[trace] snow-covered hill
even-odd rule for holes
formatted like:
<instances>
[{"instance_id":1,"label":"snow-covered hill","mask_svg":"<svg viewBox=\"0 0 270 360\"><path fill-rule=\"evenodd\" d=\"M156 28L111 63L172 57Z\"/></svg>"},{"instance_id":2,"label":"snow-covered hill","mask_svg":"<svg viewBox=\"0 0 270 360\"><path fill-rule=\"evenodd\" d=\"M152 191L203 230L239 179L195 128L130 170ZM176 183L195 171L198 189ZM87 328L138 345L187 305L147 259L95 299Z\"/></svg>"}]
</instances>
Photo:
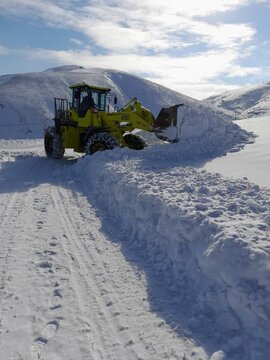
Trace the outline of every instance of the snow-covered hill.
<instances>
[{"instance_id":1,"label":"snow-covered hill","mask_svg":"<svg viewBox=\"0 0 270 360\"><path fill-rule=\"evenodd\" d=\"M250 140L249 134L231 122L228 115L221 110L217 110L206 104L151 82L127 73L112 70L96 69L87 69L77 66L64 66L47 70L43 72L0 76L0 124L0 139L43 138L43 128L53 116L53 97L59 97L70 98L69 86L83 81L90 84L110 87L118 98L118 102L120 107L135 95L147 109L148 107L156 117L162 107L184 102L186 107L179 110L179 116L184 116L185 120L182 130L182 150L188 158L196 148L196 156L213 156L241 146Z\"/></svg>"},{"instance_id":2,"label":"snow-covered hill","mask_svg":"<svg viewBox=\"0 0 270 360\"><path fill-rule=\"evenodd\" d=\"M232 116L236 119L269 115L270 113L270 82L267 82L257 85L250 86L227 92L214 96L212 96L205 100L206 103L213 105L220 109L230 111Z\"/></svg>"}]
</instances>

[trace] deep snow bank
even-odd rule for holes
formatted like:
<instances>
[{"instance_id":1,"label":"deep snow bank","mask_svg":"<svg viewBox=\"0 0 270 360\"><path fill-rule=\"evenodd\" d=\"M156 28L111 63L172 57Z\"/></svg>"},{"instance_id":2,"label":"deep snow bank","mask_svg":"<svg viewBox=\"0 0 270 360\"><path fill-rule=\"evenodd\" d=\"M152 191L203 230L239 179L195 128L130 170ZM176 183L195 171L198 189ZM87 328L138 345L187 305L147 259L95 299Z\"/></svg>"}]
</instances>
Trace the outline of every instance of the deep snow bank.
<instances>
[{"instance_id":1,"label":"deep snow bank","mask_svg":"<svg viewBox=\"0 0 270 360\"><path fill-rule=\"evenodd\" d=\"M181 168L174 168L172 163L158 161L154 162L148 151L134 152L130 150L115 150L80 159L75 167L79 177L83 178L100 208L104 209L110 220L119 230L119 236L145 256L164 278L170 289L177 292L183 306L188 312L190 330L202 334L207 334L208 339L219 350L225 352L230 360L242 359L265 360L270 348L270 247L269 243L270 229L270 193L245 180L227 180L216 174L212 174L189 167Z\"/></svg>"},{"instance_id":2,"label":"deep snow bank","mask_svg":"<svg viewBox=\"0 0 270 360\"><path fill-rule=\"evenodd\" d=\"M226 120L219 114L212 115L207 109L202 106L196 107L179 108L178 113L178 127L182 127L179 129L175 128L169 129L171 132L171 139L179 138L179 142L174 147L168 146L166 150L170 157L174 158L176 154L180 158L186 160L191 160L205 158L212 158L216 156L226 154L226 152L232 152L239 151L245 144L254 142L255 135L241 128L236 124L230 121Z\"/></svg>"}]
</instances>

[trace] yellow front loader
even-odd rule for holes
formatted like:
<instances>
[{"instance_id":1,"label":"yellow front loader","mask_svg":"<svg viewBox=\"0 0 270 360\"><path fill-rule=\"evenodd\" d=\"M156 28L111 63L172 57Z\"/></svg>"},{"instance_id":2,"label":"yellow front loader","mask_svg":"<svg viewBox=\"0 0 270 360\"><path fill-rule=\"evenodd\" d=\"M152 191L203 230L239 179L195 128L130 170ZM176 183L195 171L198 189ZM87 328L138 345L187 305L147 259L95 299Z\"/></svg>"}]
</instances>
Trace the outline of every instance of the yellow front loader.
<instances>
[{"instance_id":1,"label":"yellow front loader","mask_svg":"<svg viewBox=\"0 0 270 360\"><path fill-rule=\"evenodd\" d=\"M140 150L147 146L146 142L139 136L131 132L136 129L154 132L160 139L167 140L162 134L163 129L169 126L176 126L177 122L177 109L179 105L175 105L170 108L162 108L156 120L150 111L142 106L140 102L135 98L131 99L123 108L118 109L116 105L118 99L114 98L114 111L110 113L110 107L108 99L111 97L109 88L90 86L88 84L82 83L70 87L72 91L72 100L70 104L67 99L55 98L54 121L54 126L50 127L45 130L44 142L46 155L51 158L62 158L66 149L70 148L77 152L84 153L91 155L98 151L109 150L119 147L128 147L136 150Z\"/></svg>"}]
</instances>

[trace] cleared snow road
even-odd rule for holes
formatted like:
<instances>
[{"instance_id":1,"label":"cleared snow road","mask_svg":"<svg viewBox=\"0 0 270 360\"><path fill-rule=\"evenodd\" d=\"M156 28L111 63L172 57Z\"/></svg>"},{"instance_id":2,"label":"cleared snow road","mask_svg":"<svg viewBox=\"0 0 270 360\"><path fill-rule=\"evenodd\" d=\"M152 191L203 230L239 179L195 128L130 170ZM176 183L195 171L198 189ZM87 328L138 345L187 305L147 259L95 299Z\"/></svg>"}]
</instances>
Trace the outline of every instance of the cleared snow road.
<instances>
[{"instance_id":1,"label":"cleared snow road","mask_svg":"<svg viewBox=\"0 0 270 360\"><path fill-rule=\"evenodd\" d=\"M270 187L270 117L262 117L260 118L253 118L237 121L237 124L246 130L251 131L258 135L254 144L246 145L244 149L239 152L230 153L225 156L217 158L206 163L203 167L205 170L213 172L213 171L221 173L222 175L237 178L247 177L249 181L251 181L259 185Z\"/></svg>"},{"instance_id":2,"label":"cleared snow road","mask_svg":"<svg viewBox=\"0 0 270 360\"><path fill-rule=\"evenodd\" d=\"M89 203L82 180L69 175L73 160L51 161L45 158L42 150L35 144L35 149L30 151L28 146L14 146L6 143L0 154L0 282L0 359L16 359L84 360L181 359L205 360L209 357L186 335L180 337L150 307L148 299L147 283L144 273L140 271L125 258L118 244L107 237L102 230L101 223L94 210Z\"/></svg>"}]
</instances>

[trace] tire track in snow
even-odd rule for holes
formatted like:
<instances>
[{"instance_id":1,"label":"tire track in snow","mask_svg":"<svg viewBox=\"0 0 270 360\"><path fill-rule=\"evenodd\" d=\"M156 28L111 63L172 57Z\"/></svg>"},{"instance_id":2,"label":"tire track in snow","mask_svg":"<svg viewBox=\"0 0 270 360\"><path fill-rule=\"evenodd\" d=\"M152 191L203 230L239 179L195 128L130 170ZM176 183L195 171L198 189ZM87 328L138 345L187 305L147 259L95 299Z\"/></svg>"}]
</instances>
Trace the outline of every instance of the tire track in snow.
<instances>
[{"instance_id":1,"label":"tire track in snow","mask_svg":"<svg viewBox=\"0 0 270 360\"><path fill-rule=\"evenodd\" d=\"M13 195L7 194L2 194L1 197L8 200L5 210L2 214L3 220L0 227L1 239L1 257L5 261L1 261L1 265L0 269L1 275L1 323L5 332L5 339L0 349L9 348L12 353L12 347L9 342L12 341L12 334L17 332L20 326L20 318L23 317L27 318L30 313L30 308L27 300L27 282L29 278L29 271L30 265L27 256L28 252L27 248L28 244L26 244L33 235L29 229L29 217L31 217L32 199L31 191L28 188L27 191L22 191L14 192ZM25 289L21 292L18 287L18 275L20 279L20 287ZM24 335L24 339L29 336L28 330ZM24 274L23 279L19 274ZM24 174L18 180L20 181Z\"/></svg>"},{"instance_id":2,"label":"tire track in snow","mask_svg":"<svg viewBox=\"0 0 270 360\"><path fill-rule=\"evenodd\" d=\"M15 192L13 195L8 194L8 196L5 196L5 208L1 216L1 221L0 232L1 236L0 257L0 359L1 357L1 350L4 346L4 342L2 334L4 331L8 331L10 321L11 321L9 314L11 307L10 303L12 298L14 295L13 291L9 287L9 282L11 281L12 277L9 271L10 265L12 261L12 249L14 245L15 239L13 230L18 216L21 211L21 205L18 200L18 196Z\"/></svg>"},{"instance_id":3,"label":"tire track in snow","mask_svg":"<svg viewBox=\"0 0 270 360\"><path fill-rule=\"evenodd\" d=\"M82 182L75 183L70 180L70 190L61 186L66 180L62 179L55 191L55 200L58 204L65 228L66 241L60 243L65 245L65 250L69 255L72 262L75 286L77 294L83 303L85 318L92 327L89 336L90 340L103 338L103 342L105 359L111 359L108 352L114 343L112 359L157 359L182 358L186 354L190 353L190 343L184 335L182 340L174 336L174 332L156 313L151 311L149 302L147 301L148 295L145 275L125 259L119 244L114 243L100 230L101 224L84 193L88 191ZM193 357L196 359L198 347L194 345ZM84 303L87 297L90 307ZM77 279L79 274L82 279Z\"/></svg>"},{"instance_id":4,"label":"tire track in snow","mask_svg":"<svg viewBox=\"0 0 270 360\"><path fill-rule=\"evenodd\" d=\"M103 274L105 270L101 268L97 258L95 256L95 264L88 251L85 256L84 238L80 235L78 225L83 225L81 220L74 216L74 207L70 207L72 199L66 190L60 187L53 189L54 193L55 205L59 212L64 232L65 232L64 241L60 241L64 251L70 259L71 280L81 315L84 318L91 330L88 334L88 339L94 359L116 359L114 360L139 359L135 352L130 349L126 350L125 347L128 343L128 341L121 331L114 326L113 315L108 311L109 303L102 299L102 291L98 285L100 279L95 278L94 273L99 272Z\"/></svg>"},{"instance_id":5,"label":"tire track in snow","mask_svg":"<svg viewBox=\"0 0 270 360\"><path fill-rule=\"evenodd\" d=\"M0 250L0 261L1 259L0 266L1 279L0 288L0 298L2 298L2 294L1 293L3 290L5 286L6 278L5 280L7 261L8 263L8 258L10 251L10 243L11 239L9 236L7 229L7 223L13 221L11 222L15 222L16 216L12 220L12 217L14 217L14 202L16 202L17 195L15 192L14 194L7 196L3 205L3 211L1 214L0 221L1 225L0 228L0 232L2 235L2 239Z\"/></svg>"},{"instance_id":6,"label":"tire track in snow","mask_svg":"<svg viewBox=\"0 0 270 360\"><path fill-rule=\"evenodd\" d=\"M20 215L25 211L25 206L29 201L29 192L23 192L23 197L21 191L16 191L12 192L8 190L5 193L5 183L13 184L16 189L16 182L22 185L25 174L30 173L36 164L28 163L22 170L19 176L12 176L6 180L1 178L3 186L1 194L1 207L2 211L0 217L0 232L1 236L0 257L0 274L1 278L0 289L0 299L3 300L6 298L5 289L7 278L7 270L10 264L10 259L12 250L14 247L16 239L16 229L20 227L23 233L26 226L25 222L20 220ZM1 306L1 312L3 312L3 306Z\"/></svg>"},{"instance_id":7,"label":"tire track in snow","mask_svg":"<svg viewBox=\"0 0 270 360\"><path fill-rule=\"evenodd\" d=\"M3 351L3 357L20 357L34 360L48 358L53 350L54 344L58 344L62 350L61 356L79 359L107 359L102 354L103 350L92 357L87 341L89 327L83 319L85 314L80 315L81 324L69 317L69 311L74 304L73 290L69 287L70 275L70 255L66 257L59 253L61 237L65 230L61 222L61 217L55 208L52 193L55 178L65 163L46 161L32 158L19 164L21 168L25 168L24 172L19 174L15 165L8 174L17 175L16 182L10 186L12 190L20 187L20 191L11 196L18 211L13 211L11 199L10 204L4 212L7 219L6 223L2 223L6 230L7 240L14 239L13 246L17 256L16 261L19 267L14 268L14 261L8 263L9 268L8 273L17 275L20 283L14 279L9 289L19 292L22 304L13 308L21 312L17 318L27 318L26 323L28 328L27 335L23 345L13 343L15 334L18 328L22 326L22 320L15 321L9 326L8 321L15 311L11 308L8 299L7 304L9 312L4 320L5 324L3 330L6 334L4 339L5 343L0 353ZM23 189L17 184L24 184L28 178L33 178L34 182L33 187L27 185ZM77 339L72 339L74 331L80 331L80 344L76 343ZM70 308L65 306L69 298L72 298ZM12 222L13 218L16 223L15 228ZM27 283L26 289L21 288ZM74 355L70 355L72 348ZM1 238L5 235L2 231ZM32 344L30 338L32 332ZM75 309L77 304L75 298ZM23 235L23 239L19 239Z\"/></svg>"},{"instance_id":8,"label":"tire track in snow","mask_svg":"<svg viewBox=\"0 0 270 360\"><path fill-rule=\"evenodd\" d=\"M47 229L42 231L43 226L46 222L48 207L50 203L47 196L49 185L45 185L44 190L39 192L39 180L44 179L43 163L38 157L24 161L20 161L18 166L23 171L18 171L15 161L4 174L6 178L2 179L3 189L1 195L1 201L4 205L1 216L2 220L0 225L1 243L1 255L6 260L1 262L0 268L1 274L1 319L0 332L2 332L0 350L0 358L29 358L29 354L34 359L42 359L41 349L58 330L58 320L50 320L44 325L40 335L31 346L31 329L38 319L43 317L42 301L46 300L47 285L40 288L42 264L34 260L39 257L41 244L48 234ZM37 183L28 180L32 177ZM26 327L22 334L20 329ZM50 170L53 171L53 165L50 165ZM16 337L16 345L13 341ZM20 334L18 339L16 333Z\"/></svg>"}]
</instances>

